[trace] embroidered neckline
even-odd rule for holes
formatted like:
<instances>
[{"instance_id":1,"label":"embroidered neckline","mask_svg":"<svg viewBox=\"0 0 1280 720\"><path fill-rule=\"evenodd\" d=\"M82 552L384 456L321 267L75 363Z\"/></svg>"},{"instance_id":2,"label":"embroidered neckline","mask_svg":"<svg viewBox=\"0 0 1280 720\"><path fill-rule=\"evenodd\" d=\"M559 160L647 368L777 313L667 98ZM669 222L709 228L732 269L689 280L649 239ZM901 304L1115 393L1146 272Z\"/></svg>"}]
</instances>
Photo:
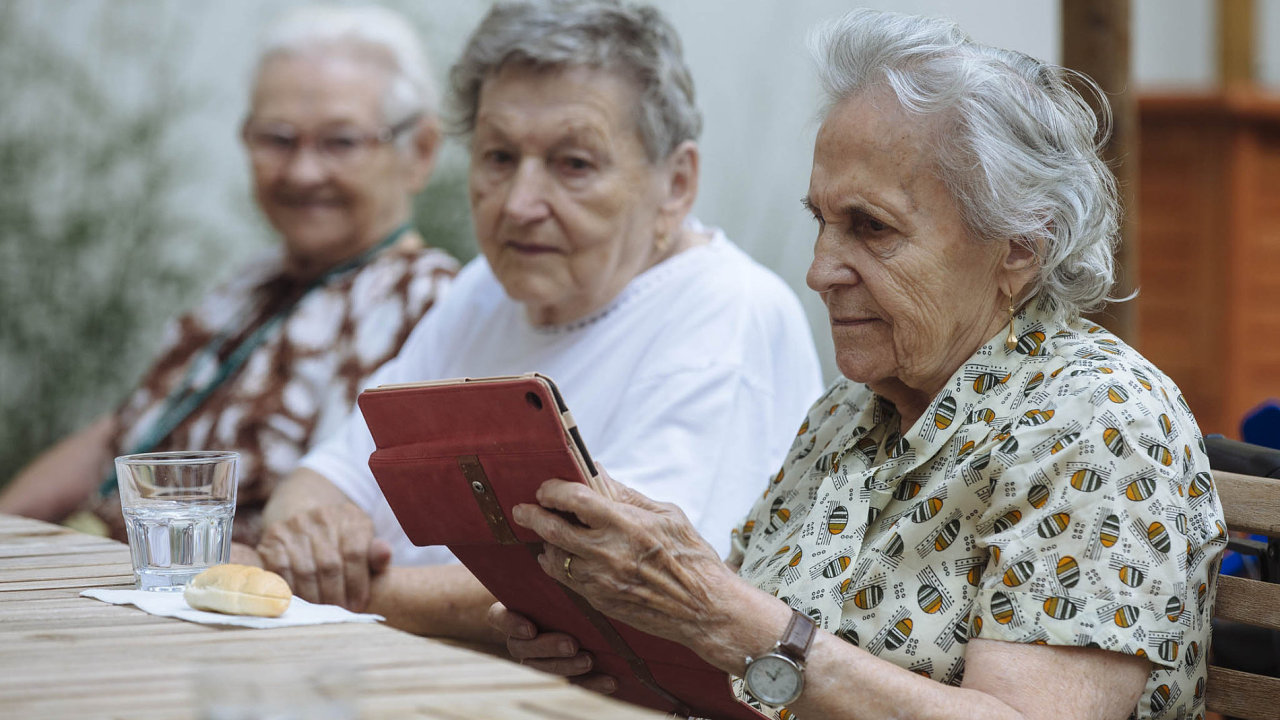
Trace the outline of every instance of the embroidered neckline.
<instances>
[{"instance_id":1,"label":"embroidered neckline","mask_svg":"<svg viewBox=\"0 0 1280 720\"><path fill-rule=\"evenodd\" d=\"M694 247L669 258L640 274L624 287L617 297L603 308L588 316L565 324L549 325L529 325L534 332L541 335L558 335L576 332L596 324L650 291L664 283L669 277L697 260L705 252L718 252L727 242L720 231L716 231L711 240L705 244Z\"/></svg>"}]
</instances>

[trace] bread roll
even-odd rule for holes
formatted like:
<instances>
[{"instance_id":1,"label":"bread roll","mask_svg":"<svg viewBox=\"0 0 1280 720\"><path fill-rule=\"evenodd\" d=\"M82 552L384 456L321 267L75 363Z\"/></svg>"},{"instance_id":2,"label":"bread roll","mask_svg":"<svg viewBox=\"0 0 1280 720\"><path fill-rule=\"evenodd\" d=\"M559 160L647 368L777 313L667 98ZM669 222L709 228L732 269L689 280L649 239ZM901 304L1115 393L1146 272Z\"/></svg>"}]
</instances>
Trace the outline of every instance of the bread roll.
<instances>
[{"instance_id":1,"label":"bread roll","mask_svg":"<svg viewBox=\"0 0 1280 720\"><path fill-rule=\"evenodd\" d=\"M286 581L279 575L261 568L235 564L224 564L209 568L192 579L185 588L184 597L192 608L229 614L248 615L266 617L277 617L285 612L292 598L291 590Z\"/></svg>"}]
</instances>

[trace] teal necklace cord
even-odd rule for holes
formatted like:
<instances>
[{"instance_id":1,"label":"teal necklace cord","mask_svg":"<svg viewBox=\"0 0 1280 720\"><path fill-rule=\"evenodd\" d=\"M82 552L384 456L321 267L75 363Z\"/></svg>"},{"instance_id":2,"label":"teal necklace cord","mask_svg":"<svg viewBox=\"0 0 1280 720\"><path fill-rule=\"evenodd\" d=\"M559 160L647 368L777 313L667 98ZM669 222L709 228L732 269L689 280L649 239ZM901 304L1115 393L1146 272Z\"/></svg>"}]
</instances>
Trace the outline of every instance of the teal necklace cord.
<instances>
[{"instance_id":1,"label":"teal necklace cord","mask_svg":"<svg viewBox=\"0 0 1280 720\"><path fill-rule=\"evenodd\" d=\"M383 240L353 258L330 269L312 281L298 297L275 313L239 344L220 364L210 381L196 389L194 380L198 370L209 361L215 360L239 323L234 323L216 336L195 356L182 380L166 398L163 410L140 440L131 447L126 454L144 453L151 451L199 407L227 380L240 370L251 354L311 291L324 284L332 278L364 265L376 255L393 244L413 227L407 222L394 229ZM117 489L118 478L113 466L98 490L99 497L106 497Z\"/></svg>"}]
</instances>

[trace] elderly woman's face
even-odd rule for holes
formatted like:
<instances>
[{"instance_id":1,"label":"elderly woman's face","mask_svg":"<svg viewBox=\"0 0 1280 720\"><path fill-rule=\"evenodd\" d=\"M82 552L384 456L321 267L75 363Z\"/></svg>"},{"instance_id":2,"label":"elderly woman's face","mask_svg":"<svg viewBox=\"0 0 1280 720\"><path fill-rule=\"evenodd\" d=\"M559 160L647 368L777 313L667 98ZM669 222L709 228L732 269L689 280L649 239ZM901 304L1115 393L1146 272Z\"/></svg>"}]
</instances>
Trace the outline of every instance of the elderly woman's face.
<instances>
[{"instance_id":1,"label":"elderly woman's face","mask_svg":"<svg viewBox=\"0 0 1280 720\"><path fill-rule=\"evenodd\" d=\"M1009 244L979 242L969 237L953 198L936 172L933 155L926 143L932 135L926 122L903 111L888 91L874 90L841 102L831 111L817 136L808 202L820 226L807 284L821 295L828 309L839 370L852 380L870 383L875 390L895 381L931 396L962 363L1000 328L1006 316L1004 261Z\"/></svg>"},{"instance_id":2,"label":"elderly woman's face","mask_svg":"<svg viewBox=\"0 0 1280 720\"><path fill-rule=\"evenodd\" d=\"M387 124L403 118L383 118L381 100L388 81L388 72L374 64L340 54L305 53L274 56L264 63L256 80L250 116L245 129L256 198L265 215L282 236L291 259L305 265L324 265L343 259L372 244L407 216L409 199L419 179L408 165L415 159L398 152L389 144L370 140ZM338 153L342 137L359 145L354 151ZM291 138L298 145L292 150L283 149Z\"/></svg>"},{"instance_id":3,"label":"elderly woman's face","mask_svg":"<svg viewBox=\"0 0 1280 720\"><path fill-rule=\"evenodd\" d=\"M649 163L635 125L636 98L632 85L611 73L585 68L541 72L509 66L483 82L471 150L470 195L479 246L509 297L525 304L534 324L559 324L579 319L605 306L625 285L652 262L665 172Z\"/></svg>"}]
</instances>

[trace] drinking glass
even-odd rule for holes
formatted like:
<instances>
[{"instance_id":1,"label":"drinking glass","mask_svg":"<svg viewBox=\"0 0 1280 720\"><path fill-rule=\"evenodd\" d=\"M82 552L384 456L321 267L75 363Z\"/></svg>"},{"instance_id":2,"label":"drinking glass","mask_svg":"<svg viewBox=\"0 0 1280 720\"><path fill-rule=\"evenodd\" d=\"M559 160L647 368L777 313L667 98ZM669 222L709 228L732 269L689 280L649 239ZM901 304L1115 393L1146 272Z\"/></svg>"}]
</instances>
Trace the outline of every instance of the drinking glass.
<instances>
[{"instance_id":1,"label":"drinking glass","mask_svg":"<svg viewBox=\"0 0 1280 720\"><path fill-rule=\"evenodd\" d=\"M189 452L184 451L126 455L115 459L122 510L126 525L137 587L142 590L182 591L189 580L210 566L228 562L236 497L238 453L226 451Z\"/></svg>"}]
</instances>

